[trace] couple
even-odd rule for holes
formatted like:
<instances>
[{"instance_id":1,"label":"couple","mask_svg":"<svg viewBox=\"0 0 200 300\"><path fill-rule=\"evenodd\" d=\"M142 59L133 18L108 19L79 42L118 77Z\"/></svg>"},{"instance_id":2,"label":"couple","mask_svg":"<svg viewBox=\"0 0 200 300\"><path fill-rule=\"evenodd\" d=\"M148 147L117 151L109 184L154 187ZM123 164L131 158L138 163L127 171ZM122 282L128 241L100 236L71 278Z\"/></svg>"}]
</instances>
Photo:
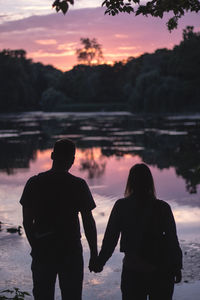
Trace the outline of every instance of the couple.
<instances>
[{"instance_id":1,"label":"couple","mask_svg":"<svg viewBox=\"0 0 200 300\"><path fill-rule=\"evenodd\" d=\"M34 300L53 300L57 274L63 300L82 300L83 262L80 228L78 214L81 214L85 234L90 250L89 271L101 272L105 264L112 254L117 244L120 234L120 251L124 253L121 282L122 300L146 300L148 295L150 300L171 300L173 295L174 283L181 282L182 254L176 233L176 226L170 206L166 202L156 199L153 178L149 168L144 164L137 164L130 169L125 192L125 198L116 201L110 216L99 255L97 249L97 236L96 227L92 212L95 207L95 203L86 182L82 179L71 175L68 171L74 162L75 154L75 145L71 140L63 139L56 142L51 156L53 163L51 169L30 178L26 184L20 202L23 208L23 223L26 235L31 247L33 287Z\"/></svg>"}]
</instances>

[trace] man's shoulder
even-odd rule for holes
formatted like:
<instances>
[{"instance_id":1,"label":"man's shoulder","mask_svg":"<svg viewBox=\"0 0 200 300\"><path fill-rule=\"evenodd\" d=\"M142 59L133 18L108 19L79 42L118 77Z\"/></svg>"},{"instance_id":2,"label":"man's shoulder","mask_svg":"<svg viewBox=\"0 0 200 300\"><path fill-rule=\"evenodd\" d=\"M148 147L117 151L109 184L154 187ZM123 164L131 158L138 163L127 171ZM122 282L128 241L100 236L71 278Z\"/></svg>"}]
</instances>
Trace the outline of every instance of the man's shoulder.
<instances>
[{"instance_id":1,"label":"man's shoulder","mask_svg":"<svg viewBox=\"0 0 200 300\"><path fill-rule=\"evenodd\" d=\"M34 181L38 179L39 178L41 178L45 176L49 176L47 175L51 172L47 171L43 171L45 172L41 172L32 176L27 180L30 181Z\"/></svg>"},{"instance_id":2,"label":"man's shoulder","mask_svg":"<svg viewBox=\"0 0 200 300\"><path fill-rule=\"evenodd\" d=\"M72 184L83 185L87 185L86 181L82 178L71 174L71 173L68 172L60 174L58 173L57 174L53 172L50 170L43 172L37 174L33 176L28 179L27 184L41 183L50 180L60 180L60 176L61 174L61 177L66 179L66 180L71 182ZM57 177L58 174L58 179Z\"/></svg>"},{"instance_id":3,"label":"man's shoulder","mask_svg":"<svg viewBox=\"0 0 200 300\"><path fill-rule=\"evenodd\" d=\"M27 181L25 186L21 197L20 200L21 205L26 206L30 206L30 199L33 199L36 191L37 189L37 184L35 184L37 180L37 175L33 175L35 176L30 177Z\"/></svg>"},{"instance_id":4,"label":"man's shoulder","mask_svg":"<svg viewBox=\"0 0 200 300\"><path fill-rule=\"evenodd\" d=\"M27 180L26 185L30 185L34 184L37 180L38 175L34 175L32 176Z\"/></svg>"},{"instance_id":5,"label":"man's shoulder","mask_svg":"<svg viewBox=\"0 0 200 300\"><path fill-rule=\"evenodd\" d=\"M86 184L86 181L82 178L74 175L70 173L67 173L68 177L69 175L70 180L74 182L74 183L81 184Z\"/></svg>"},{"instance_id":6,"label":"man's shoulder","mask_svg":"<svg viewBox=\"0 0 200 300\"><path fill-rule=\"evenodd\" d=\"M34 175L29 178L26 183L26 186L31 186L41 182L42 181L43 181L47 178L49 177L49 171L44 171L46 172L42 172Z\"/></svg>"}]
</instances>

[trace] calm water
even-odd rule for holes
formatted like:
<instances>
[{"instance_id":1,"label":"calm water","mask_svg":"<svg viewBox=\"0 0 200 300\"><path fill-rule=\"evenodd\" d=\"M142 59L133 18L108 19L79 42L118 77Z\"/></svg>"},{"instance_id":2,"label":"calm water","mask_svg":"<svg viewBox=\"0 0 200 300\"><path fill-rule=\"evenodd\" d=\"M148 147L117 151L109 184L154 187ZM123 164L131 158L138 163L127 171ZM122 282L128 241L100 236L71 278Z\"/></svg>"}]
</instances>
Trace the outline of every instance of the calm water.
<instances>
[{"instance_id":1,"label":"calm water","mask_svg":"<svg viewBox=\"0 0 200 300\"><path fill-rule=\"evenodd\" d=\"M73 174L83 177L88 183L94 196L97 206L94 213L98 229L98 241L100 245L108 217L115 200L123 196L126 181L129 169L133 164L143 161L149 165L154 176L158 198L166 200L171 206L176 220L178 233L185 256L184 283L176 288L174 299L197 300L200 292L200 250L200 119L200 115L188 116L174 116L158 118L148 117L140 117L125 113L38 113L31 113L0 115L0 220L3 224L0 234L0 255L1 259L0 272L0 288L20 287L24 290L31 291L31 281L29 247L24 235L12 234L7 233L7 227L22 225L21 208L18 202L26 180L31 176L51 167L50 153L54 142L59 138L68 137L75 141L77 145L77 150L75 163L71 170ZM102 274L91 274L87 271L88 255L88 247L83 234L83 242L85 261L84 300L99 300L120 299L119 287L122 255L117 250L106 266ZM57 290L57 299L61 298Z\"/></svg>"}]
</instances>

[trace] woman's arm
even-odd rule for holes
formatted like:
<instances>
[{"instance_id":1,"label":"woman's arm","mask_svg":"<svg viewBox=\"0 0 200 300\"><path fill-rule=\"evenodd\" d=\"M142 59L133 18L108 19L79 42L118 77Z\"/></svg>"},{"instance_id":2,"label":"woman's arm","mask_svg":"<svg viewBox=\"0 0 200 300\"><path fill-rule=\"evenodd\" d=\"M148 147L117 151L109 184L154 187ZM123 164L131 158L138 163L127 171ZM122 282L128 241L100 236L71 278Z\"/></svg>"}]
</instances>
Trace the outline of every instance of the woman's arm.
<instances>
[{"instance_id":1,"label":"woman's arm","mask_svg":"<svg viewBox=\"0 0 200 300\"><path fill-rule=\"evenodd\" d=\"M168 244L169 250L171 254L172 261L174 272L175 278L175 282L177 283L181 281L181 270L183 266L182 265L182 251L180 247L177 235L176 225L172 211L170 206L168 205L167 205L164 219L165 223L165 233L168 240Z\"/></svg>"},{"instance_id":2,"label":"woman's arm","mask_svg":"<svg viewBox=\"0 0 200 300\"><path fill-rule=\"evenodd\" d=\"M99 265L103 267L107 261L112 255L118 242L120 234L120 223L119 212L119 208L116 202L111 212L109 219L104 236L102 245L98 260Z\"/></svg>"}]
</instances>

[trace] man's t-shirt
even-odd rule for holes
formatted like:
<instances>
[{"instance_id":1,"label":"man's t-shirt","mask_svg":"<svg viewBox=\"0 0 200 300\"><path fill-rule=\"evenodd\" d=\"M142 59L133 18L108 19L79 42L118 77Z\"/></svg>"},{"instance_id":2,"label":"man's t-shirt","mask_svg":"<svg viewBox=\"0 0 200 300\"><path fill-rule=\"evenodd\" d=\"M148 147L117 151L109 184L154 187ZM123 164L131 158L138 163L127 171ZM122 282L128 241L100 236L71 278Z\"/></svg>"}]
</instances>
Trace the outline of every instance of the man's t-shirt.
<instances>
[{"instance_id":1,"label":"man's t-shirt","mask_svg":"<svg viewBox=\"0 0 200 300\"><path fill-rule=\"evenodd\" d=\"M78 214L79 212L90 211L96 207L95 203L87 184L83 179L74 176L67 172L55 172L51 170L50 171L44 172L30 178L26 183L20 202L22 206L32 209L34 216L34 228L35 242L32 248L32 257L45 257L47 254L51 256L55 254L55 256L80 251L81 247L80 237L81 238Z\"/></svg>"}]
</instances>

